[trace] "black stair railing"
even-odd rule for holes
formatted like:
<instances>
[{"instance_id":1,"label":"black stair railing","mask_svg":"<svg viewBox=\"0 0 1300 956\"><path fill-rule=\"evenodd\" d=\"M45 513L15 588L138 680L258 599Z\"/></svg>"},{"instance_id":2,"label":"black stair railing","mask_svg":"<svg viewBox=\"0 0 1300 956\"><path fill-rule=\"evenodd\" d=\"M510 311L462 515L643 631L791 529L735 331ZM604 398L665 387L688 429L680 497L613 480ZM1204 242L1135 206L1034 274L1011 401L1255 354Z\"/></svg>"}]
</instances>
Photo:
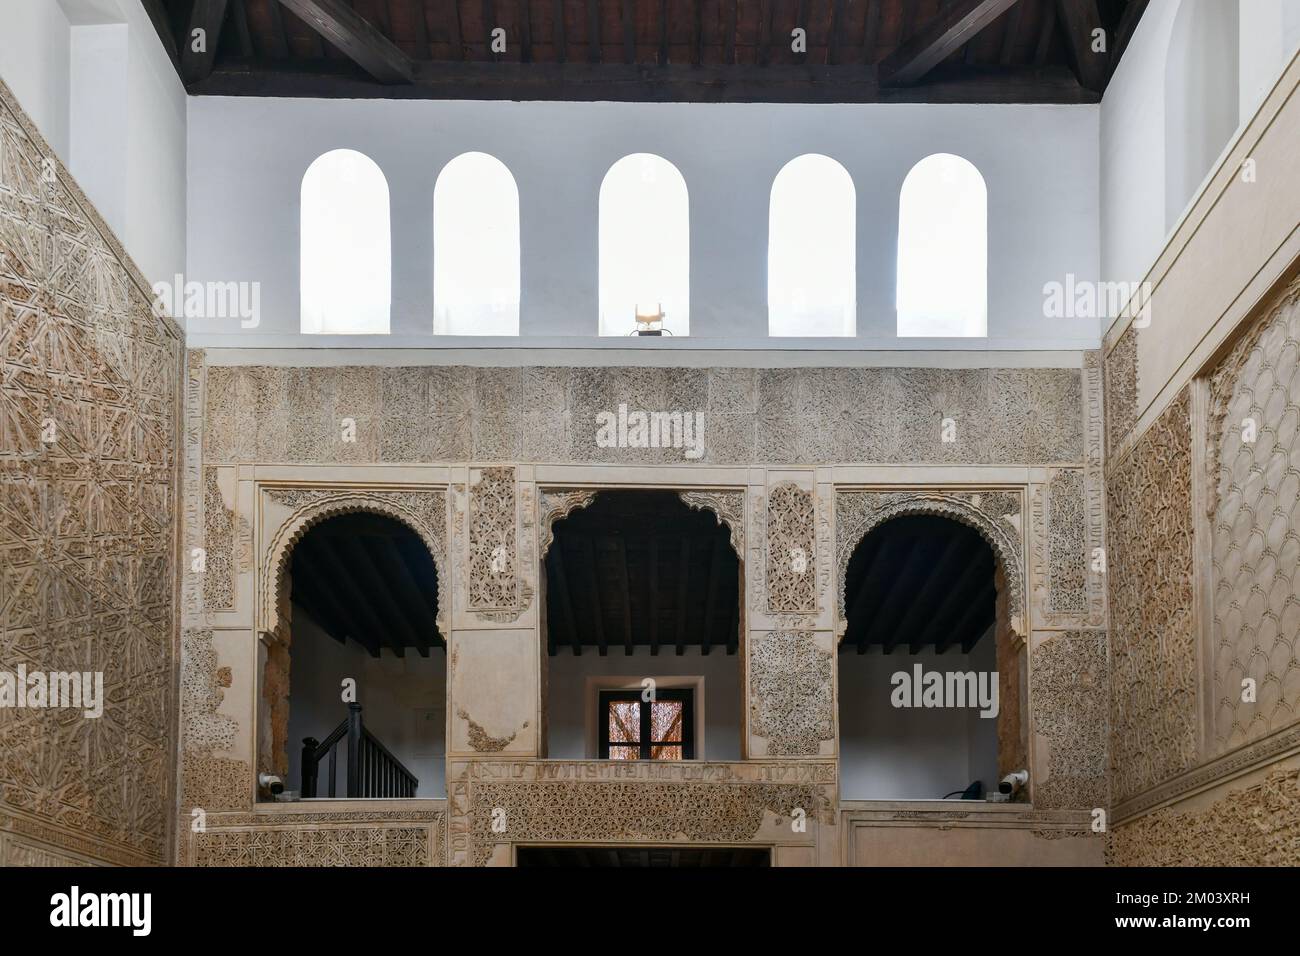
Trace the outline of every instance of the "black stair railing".
<instances>
[{"instance_id":1,"label":"black stair railing","mask_svg":"<svg viewBox=\"0 0 1300 956\"><path fill-rule=\"evenodd\" d=\"M322 742L310 737L303 739L301 796L305 798L316 798L321 760L327 760L328 797L336 797L337 766L339 745L346 742L346 796L350 798L393 798L414 797L418 786L418 779L372 734L363 725L361 704L349 703L347 717Z\"/></svg>"}]
</instances>

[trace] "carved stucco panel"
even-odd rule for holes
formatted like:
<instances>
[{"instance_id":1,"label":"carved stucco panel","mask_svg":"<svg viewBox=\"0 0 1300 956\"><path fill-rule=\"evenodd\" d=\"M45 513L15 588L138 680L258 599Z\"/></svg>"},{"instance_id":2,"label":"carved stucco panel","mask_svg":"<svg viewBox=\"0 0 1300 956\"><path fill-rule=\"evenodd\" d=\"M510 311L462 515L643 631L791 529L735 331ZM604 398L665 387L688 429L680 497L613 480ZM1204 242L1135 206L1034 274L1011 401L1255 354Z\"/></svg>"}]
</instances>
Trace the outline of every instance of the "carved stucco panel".
<instances>
[{"instance_id":1,"label":"carved stucco panel","mask_svg":"<svg viewBox=\"0 0 1300 956\"><path fill-rule=\"evenodd\" d=\"M170 855L167 836L174 791L175 666L179 421L184 369L183 336L174 323L153 313L151 288L4 85L0 82L0 427L0 593L0 667L103 672L104 712L98 719L71 719L68 709L4 709L0 716L0 812L6 826L40 829L40 842L102 859L135 864L164 863Z\"/></svg>"},{"instance_id":2,"label":"carved stucco panel","mask_svg":"<svg viewBox=\"0 0 1300 956\"><path fill-rule=\"evenodd\" d=\"M1213 749L1217 754L1261 738L1300 719L1300 283L1295 282L1224 358L1212 377L1208 466L1209 470L1213 615L1212 653Z\"/></svg>"},{"instance_id":3,"label":"carved stucco panel","mask_svg":"<svg viewBox=\"0 0 1300 956\"><path fill-rule=\"evenodd\" d=\"M1112 789L1117 802L1124 800L1193 766L1198 758L1197 682L1198 666L1194 620L1191 421L1189 395L1185 388L1118 463L1112 464L1108 489L1108 570L1110 618L1111 730Z\"/></svg>"},{"instance_id":4,"label":"carved stucco panel","mask_svg":"<svg viewBox=\"0 0 1300 956\"><path fill-rule=\"evenodd\" d=\"M1114 462L1137 422L1138 416L1138 371L1137 344L1138 330L1131 325L1120 337L1106 357L1104 365L1105 395L1106 452L1108 461Z\"/></svg>"},{"instance_id":5,"label":"carved stucco panel","mask_svg":"<svg viewBox=\"0 0 1300 956\"><path fill-rule=\"evenodd\" d=\"M812 843L815 825L833 823L834 764L802 762L784 769L762 764L715 764L700 762L670 766L644 760L619 766L612 762L493 762L480 760L453 764L449 770L449 864L481 866L499 859L496 849L514 843L620 842L646 844L779 842ZM789 819L801 808L810 822L806 836L793 833Z\"/></svg>"},{"instance_id":6,"label":"carved stucco panel","mask_svg":"<svg viewBox=\"0 0 1300 956\"><path fill-rule=\"evenodd\" d=\"M1108 807L1108 663L1105 631L1068 631L1050 634L1033 646L1030 663L1030 694L1035 734L1047 754L1046 766L1039 767L1032 795L1035 807L1085 809Z\"/></svg>"},{"instance_id":7,"label":"carved stucco panel","mask_svg":"<svg viewBox=\"0 0 1300 956\"><path fill-rule=\"evenodd\" d=\"M203 832L189 834L188 863L200 867L419 867L443 865L445 814L439 811L354 811L266 815L250 814L219 814Z\"/></svg>"},{"instance_id":8,"label":"carved stucco panel","mask_svg":"<svg viewBox=\"0 0 1300 956\"><path fill-rule=\"evenodd\" d=\"M730 544L737 555L743 560L745 556L745 524L744 491L684 491L679 493L680 499L693 509L712 511L720 525L728 527Z\"/></svg>"},{"instance_id":9,"label":"carved stucco panel","mask_svg":"<svg viewBox=\"0 0 1300 956\"><path fill-rule=\"evenodd\" d=\"M1107 846L1107 861L1114 866L1300 866L1300 769L1294 767L1271 770L1260 783L1234 788L1208 806L1182 811L1177 806L1163 808L1115 827Z\"/></svg>"},{"instance_id":10,"label":"carved stucco panel","mask_svg":"<svg viewBox=\"0 0 1300 956\"><path fill-rule=\"evenodd\" d=\"M770 489L766 499L764 528L765 538L765 604L761 610L770 615L816 615L818 611L818 562L816 496L812 490L804 489L792 482L783 482Z\"/></svg>"},{"instance_id":11,"label":"carved stucco panel","mask_svg":"<svg viewBox=\"0 0 1300 956\"><path fill-rule=\"evenodd\" d=\"M835 716L834 667L829 634L804 631L751 632L749 656L749 699L751 735L763 739L762 751L756 756L818 756L834 741Z\"/></svg>"},{"instance_id":12,"label":"carved stucco panel","mask_svg":"<svg viewBox=\"0 0 1300 956\"><path fill-rule=\"evenodd\" d=\"M575 511L589 506L595 499L597 491L593 489L566 489L546 488L538 490L538 498L539 524L538 522L539 555L542 559L546 556L554 539L554 525Z\"/></svg>"}]
</instances>

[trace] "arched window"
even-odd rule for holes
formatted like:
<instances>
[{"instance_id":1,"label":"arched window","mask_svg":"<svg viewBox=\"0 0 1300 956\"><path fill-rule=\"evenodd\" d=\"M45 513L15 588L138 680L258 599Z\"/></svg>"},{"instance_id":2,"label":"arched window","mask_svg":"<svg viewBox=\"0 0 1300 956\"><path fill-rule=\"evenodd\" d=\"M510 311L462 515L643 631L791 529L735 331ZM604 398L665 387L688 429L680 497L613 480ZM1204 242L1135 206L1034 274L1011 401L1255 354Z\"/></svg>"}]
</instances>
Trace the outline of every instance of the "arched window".
<instances>
[{"instance_id":1,"label":"arched window","mask_svg":"<svg viewBox=\"0 0 1300 956\"><path fill-rule=\"evenodd\" d=\"M770 196L768 247L768 290L769 334L775 336L854 336L856 329L856 192L851 176L838 162L821 154L805 154L786 163L774 180Z\"/></svg>"},{"instance_id":2,"label":"arched window","mask_svg":"<svg viewBox=\"0 0 1300 956\"><path fill-rule=\"evenodd\" d=\"M673 164L655 154L637 153L623 157L607 171L599 192L599 331L601 335L626 335L634 329L636 314L651 314L661 309L664 314L663 328L676 336L689 335L689 203L686 182Z\"/></svg>"},{"instance_id":3,"label":"arched window","mask_svg":"<svg viewBox=\"0 0 1300 956\"><path fill-rule=\"evenodd\" d=\"M909 172L900 191L896 299L898 336L980 337L987 336L987 195L984 180L976 167L962 157L938 152L921 160Z\"/></svg>"},{"instance_id":4,"label":"arched window","mask_svg":"<svg viewBox=\"0 0 1300 956\"><path fill-rule=\"evenodd\" d=\"M391 252L389 190L382 171L370 158L354 150L338 149L319 156L304 173L301 188L300 233L300 331L304 333L349 334L385 334L389 332L391 293Z\"/></svg>"},{"instance_id":5,"label":"arched window","mask_svg":"<svg viewBox=\"0 0 1300 956\"><path fill-rule=\"evenodd\" d=\"M498 159L482 152L467 152L451 160L439 174L434 191L434 330L435 334L472 335L518 335L519 329L520 281L519 197L516 183L508 168Z\"/></svg>"},{"instance_id":6,"label":"arched window","mask_svg":"<svg viewBox=\"0 0 1300 956\"><path fill-rule=\"evenodd\" d=\"M1165 115L1166 227L1172 229L1238 126L1239 43L1238 3L1181 3L1172 28L1166 62L1165 87Z\"/></svg>"}]
</instances>

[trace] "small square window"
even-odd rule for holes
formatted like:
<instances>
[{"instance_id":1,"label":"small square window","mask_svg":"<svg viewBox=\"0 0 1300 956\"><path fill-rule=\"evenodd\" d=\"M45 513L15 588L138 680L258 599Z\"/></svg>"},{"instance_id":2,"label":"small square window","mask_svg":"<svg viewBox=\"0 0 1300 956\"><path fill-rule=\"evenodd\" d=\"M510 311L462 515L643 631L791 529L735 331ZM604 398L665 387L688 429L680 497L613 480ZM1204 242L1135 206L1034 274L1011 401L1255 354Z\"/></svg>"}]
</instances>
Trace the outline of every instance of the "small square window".
<instances>
[{"instance_id":1,"label":"small square window","mask_svg":"<svg viewBox=\"0 0 1300 956\"><path fill-rule=\"evenodd\" d=\"M695 757L693 691L689 689L657 689L651 701L644 701L640 690L601 691L599 695L599 711L601 718L599 755L601 759L626 760L644 759L657 760L689 760Z\"/></svg>"}]
</instances>

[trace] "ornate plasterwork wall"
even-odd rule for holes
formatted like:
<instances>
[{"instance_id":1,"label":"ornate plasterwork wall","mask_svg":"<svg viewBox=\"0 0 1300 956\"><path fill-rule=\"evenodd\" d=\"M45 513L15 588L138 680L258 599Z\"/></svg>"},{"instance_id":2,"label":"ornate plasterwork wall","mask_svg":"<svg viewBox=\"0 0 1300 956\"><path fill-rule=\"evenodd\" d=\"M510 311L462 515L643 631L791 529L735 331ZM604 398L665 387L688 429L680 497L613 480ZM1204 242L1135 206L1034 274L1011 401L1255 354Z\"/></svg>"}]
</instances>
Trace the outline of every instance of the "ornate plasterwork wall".
<instances>
[{"instance_id":1,"label":"ornate plasterwork wall","mask_svg":"<svg viewBox=\"0 0 1300 956\"><path fill-rule=\"evenodd\" d=\"M1185 388L1109 473L1109 570L1112 786L1116 799L1123 800L1190 768L1198 759L1196 630L1193 609L1192 438L1189 395Z\"/></svg>"},{"instance_id":2,"label":"ornate plasterwork wall","mask_svg":"<svg viewBox=\"0 0 1300 956\"><path fill-rule=\"evenodd\" d=\"M518 462L733 465L829 462L1023 464L1081 462L1084 455L1079 369L802 368L798 369L364 367L295 368L242 366L209 368L205 462ZM603 447L596 442L598 413L618 413L621 404L632 410L704 413L704 458L687 459L682 448ZM954 421L956 441L938 441L944 418ZM339 431L344 418L355 425L354 441L339 443Z\"/></svg>"},{"instance_id":3,"label":"ornate plasterwork wall","mask_svg":"<svg viewBox=\"0 0 1300 956\"><path fill-rule=\"evenodd\" d=\"M0 668L103 672L104 712L92 720L65 709L0 708L0 866L74 860L137 864L166 862L174 780L177 454L182 345L178 327L153 313L150 287L6 88L0 87L0 469Z\"/></svg>"},{"instance_id":4,"label":"ornate plasterwork wall","mask_svg":"<svg viewBox=\"0 0 1300 956\"><path fill-rule=\"evenodd\" d=\"M1210 499L1213 621L1211 655L1212 753L1222 753L1300 721L1300 283L1293 283L1276 304L1245 334L1215 370L1210 382L1208 481L1212 492ZM1248 693L1247 680L1254 682L1253 693Z\"/></svg>"},{"instance_id":5,"label":"ornate plasterwork wall","mask_svg":"<svg viewBox=\"0 0 1300 956\"><path fill-rule=\"evenodd\" d=\"M205 829L188 833L183 862L200 867L420 867L444 865L445 811L404 808L399 810L349 809L342 810L320 807L307 812L222 813L211 816Z\"/></svg>"},{"instance_id":6,"label":"ornate plasterwork wall","mask_svg":"<svg viewBox=\"0 0 1300 956\"><path fill-rule=\"evenodd\" d=\"M1296 866L1300 858L1300 768L1280 766L1268 772L1263 780L1252 784L1227 786L1218 798L1203 806L1162 808L1116 828L1107 848L1108 861L1119 866Z\"/></svg>"},{"instance_id":7,"label":"ornate plasterwork wall","mask_svg":"<svg viewBox=\"0 0 1300 956\"><path fill-rule=\"evenodd\" d=\"M835 764L831 762L672 763L589 761L472 761L453 763L449 769L449 863L457 865L507 864L511 844L558 842L607 842L623 844L721 843L814 846L821 826L834 824Z\"/></svg>"},{"instance_id":8,"label":"ornate plasterwork wall","mask_svg":"<svg viewBox=\"0 0 1300 956\"><path fill-rule=\"evenodd\" d=\"M835 709L833 643L828 632L755 632L749 655L749 681L748 696L751 712L751 733L766 740L767 756L818 756L835 736Z\"/></svg>"},{"instance_id":9,"label":"ornate plasterwork wall","mask_svg":"<svg viewBox=\"0 0 1300 956\"><path fill-rule=\"evenodd\" d=\"M1053 632L1034 644L1030 662L1030 692L1036 742L1043 754L1037 765L1038 782L1033 792L1036 807L1089 809L1109 807L1107 742L1109 721L1107 638L1104 631Z\"/></svg>"}]
</instances>

